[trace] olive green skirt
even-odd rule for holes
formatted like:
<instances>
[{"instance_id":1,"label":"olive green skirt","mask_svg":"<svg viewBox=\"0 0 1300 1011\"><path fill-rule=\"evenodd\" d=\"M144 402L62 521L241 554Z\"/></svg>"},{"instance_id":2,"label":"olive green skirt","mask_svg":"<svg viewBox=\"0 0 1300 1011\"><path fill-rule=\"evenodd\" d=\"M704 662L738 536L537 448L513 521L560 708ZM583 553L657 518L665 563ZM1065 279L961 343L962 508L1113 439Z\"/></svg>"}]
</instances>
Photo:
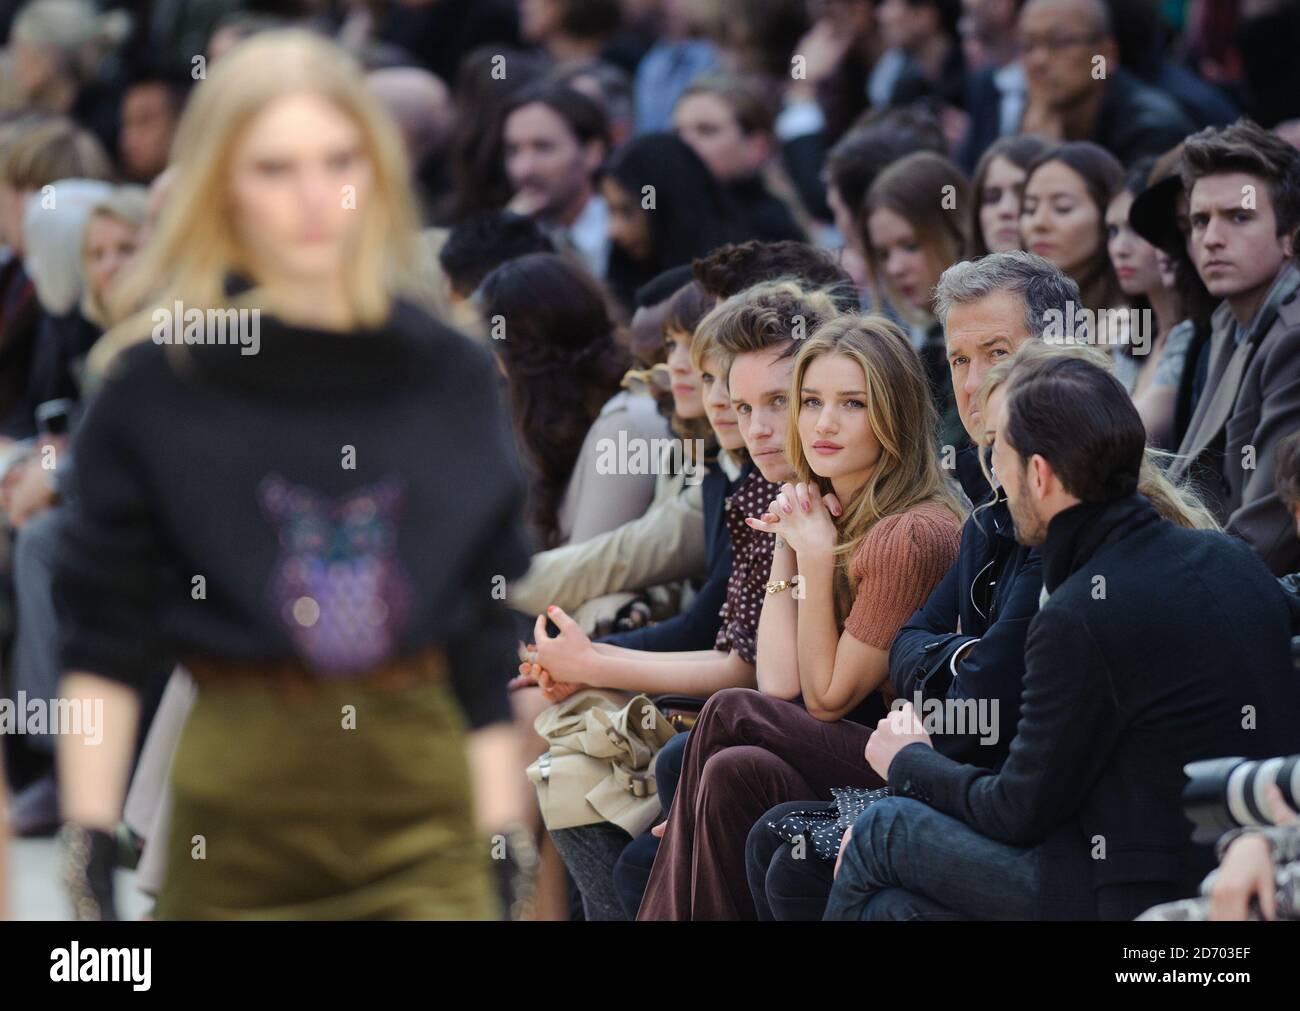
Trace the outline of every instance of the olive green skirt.
<instances>
[{"instance_id":1,"label":"olive green skirt","mask_svg":"<svg viewBox=\"0 0 1300 1011\"><path fill-rule=\"evenodd\" d=\"M155 909L158 919L486 919L498 916L487 841L474 828L462 716L445 683L423 682L398 689L361 682L319 684L307 694L289 694L275 681L203 684L178 746L172 773L174 805L168 872Z\"/></svg>"}]
</instances>

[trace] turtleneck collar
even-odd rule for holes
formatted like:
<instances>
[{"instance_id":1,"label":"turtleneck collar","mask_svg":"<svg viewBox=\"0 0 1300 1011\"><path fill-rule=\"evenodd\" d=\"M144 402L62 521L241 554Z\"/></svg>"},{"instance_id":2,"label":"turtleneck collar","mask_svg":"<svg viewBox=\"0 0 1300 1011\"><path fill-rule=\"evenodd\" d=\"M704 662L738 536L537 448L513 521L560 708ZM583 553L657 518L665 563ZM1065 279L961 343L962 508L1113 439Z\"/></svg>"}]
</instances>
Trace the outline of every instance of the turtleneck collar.
<instances>
[{"instance_id":1,"label":"turtleneck collar","mask_svg":"<svg viewBox=\"0 0 1300 1011\"><path fill-rule=\"evenodd\" d=\"M259 312L255 322L249 317L243 325L256 328L257 341L241 343L237 338L226 344L191 344L169 348L176 371L200 382L256 394L276 396L363 395L381 388L390 388L412 378L419 355L420 337L426 335L432 319L416 306L397 301L383 325L343 331L291 324L266 312ZM230 277L226 291L234 297L250 288L242 278ZM255 343L256 353L247 353Z\"/></svg>"},{"instance_id":2,"label":"turtleneck collar","mask_svg":"<svg viewBox=\"0 0 1300 1011\"><path fill-rule=\"evenodd\" d=\"M1043 561L1044 588L1049 594L1081 567L1108 542L1161 519L1145 496L1136 493L1121 499L1104 503L1079 503L1060 512L1049 521L1045 540L1040 550Z\"/></svg>"}]
</instances>

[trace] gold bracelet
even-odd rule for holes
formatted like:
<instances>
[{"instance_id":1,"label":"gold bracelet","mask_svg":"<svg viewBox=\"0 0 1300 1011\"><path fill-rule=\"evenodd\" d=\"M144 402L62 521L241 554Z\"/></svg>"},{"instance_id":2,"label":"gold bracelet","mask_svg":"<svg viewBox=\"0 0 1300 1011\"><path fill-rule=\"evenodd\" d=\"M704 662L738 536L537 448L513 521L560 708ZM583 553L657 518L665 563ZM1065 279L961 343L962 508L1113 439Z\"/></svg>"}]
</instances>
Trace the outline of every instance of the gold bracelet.
<instances>
[{"instance_id":1,"label":"gold bracelet","mask_svg":"<svg viewBox=\"0 0 1300 1011\"><path fill-rule=\"evenodd\" d=\"M765 587L767 594L774 595L782 592L794 585L794 581L782 579L780 580L768 582Z\"/></svg>"}]
</instances>

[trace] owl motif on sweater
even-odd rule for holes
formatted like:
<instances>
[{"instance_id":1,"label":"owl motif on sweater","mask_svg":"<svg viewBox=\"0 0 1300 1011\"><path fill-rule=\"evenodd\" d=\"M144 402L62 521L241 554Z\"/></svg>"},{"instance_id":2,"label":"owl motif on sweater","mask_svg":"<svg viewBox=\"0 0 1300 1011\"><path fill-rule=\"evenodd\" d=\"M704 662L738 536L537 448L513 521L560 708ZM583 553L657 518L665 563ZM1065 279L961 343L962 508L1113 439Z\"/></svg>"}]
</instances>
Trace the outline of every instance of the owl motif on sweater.
<instances>
[{"instance_id":1,"label":"owl motif on sweater","mask_svg":"<svg viewBox=\"0 0 1300 1011\"><path fill-rule=\"evenodd\" d=\"M304 662L323 679L338 679L366 672L391 656L406 628L411 609L412 584L396 555L397 534L403 501L401 482L394 477L335 499L271 475L263 480L258 490L259 505L277 528L280 550L269 582L269 599Z\"/></svg>"}]
</instances>

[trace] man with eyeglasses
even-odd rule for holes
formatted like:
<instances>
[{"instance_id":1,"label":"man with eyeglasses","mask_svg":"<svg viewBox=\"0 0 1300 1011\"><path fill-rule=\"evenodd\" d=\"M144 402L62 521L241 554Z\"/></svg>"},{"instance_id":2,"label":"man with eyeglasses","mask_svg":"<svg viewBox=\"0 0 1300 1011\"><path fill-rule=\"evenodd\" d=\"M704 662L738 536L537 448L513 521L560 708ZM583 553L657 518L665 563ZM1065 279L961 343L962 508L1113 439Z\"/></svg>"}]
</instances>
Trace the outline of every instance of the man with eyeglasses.
<instances>
[{"instance_id":1,"label":"man with eyeglasses","mask_svg":"<svg viewBox=\"0 0 1300 1011\"><path fill-rule=\"evenodd\" d=\"M1018 131L1058 141L1089 140L1107 148L1128 166L1147 155L1157 155L1177 144L1195 128L1173 98L1148 86L1119 66L1118 51L1108 8L1102 0L1029 0L1020 12L1016 34L1027 83L1027 106Z\"/></svg>"}]
</instances>

